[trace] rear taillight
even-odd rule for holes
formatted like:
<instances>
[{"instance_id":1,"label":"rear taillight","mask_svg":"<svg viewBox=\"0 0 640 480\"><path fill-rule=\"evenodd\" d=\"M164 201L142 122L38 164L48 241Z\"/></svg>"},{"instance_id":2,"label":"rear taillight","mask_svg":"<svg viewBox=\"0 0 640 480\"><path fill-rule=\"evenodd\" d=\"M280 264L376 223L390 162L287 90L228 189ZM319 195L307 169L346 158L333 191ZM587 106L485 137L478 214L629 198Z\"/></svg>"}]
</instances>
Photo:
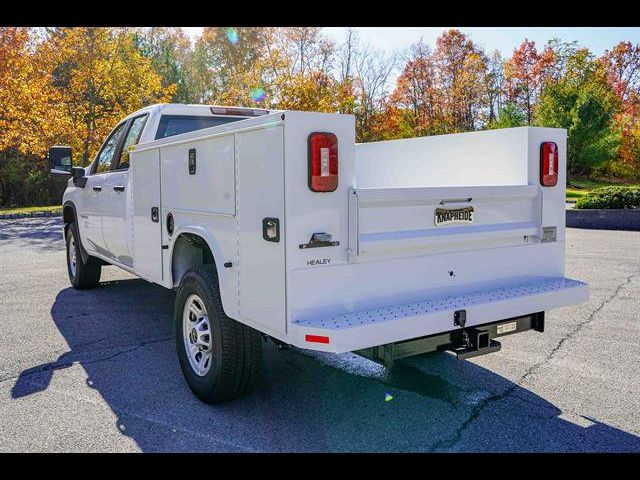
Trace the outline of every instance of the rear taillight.
<instances>
[{"instance_id":1,"label":"rear taillight","mask_svg":"<svg viewBox=\"0 0 640 480\"><path fill-rule=\"evenodd\" d=\"M558 149L556 143L552 142L545 142L541 144L540 153L540 181L543 186L554 186L557 184L558 176Z\"/></svg>"},{"instance_id":2,"label":"rear taillight","mask_svg":"<svg viewBox=\"0 0 640 480\"><path fill-rule=\"evenodd\" d=\"M331 192L337 189L338 183L338 143L336 135L332 133L314 132L308 136L309 176L309 187L312 191L319 192Z\"/></svg>"}]
</instances>

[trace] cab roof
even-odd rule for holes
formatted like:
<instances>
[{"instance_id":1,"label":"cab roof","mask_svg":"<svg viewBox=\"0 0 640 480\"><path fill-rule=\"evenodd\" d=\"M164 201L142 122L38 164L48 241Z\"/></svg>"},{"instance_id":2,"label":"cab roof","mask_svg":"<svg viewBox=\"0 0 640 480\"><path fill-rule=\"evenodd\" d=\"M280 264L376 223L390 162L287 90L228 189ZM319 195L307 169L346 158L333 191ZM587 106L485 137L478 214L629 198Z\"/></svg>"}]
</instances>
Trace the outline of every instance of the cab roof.
<instances>
[{"instance_id":1,"label":"cab roof","mask_svg":"<svg viewBox=\"0 0 640 480\"><path fill-rule=\"evenodd\" d=\"M259 109L255 109L244 107L196 104L161 103L151 105L138 110L128 115L124 120L137 116L143 113L151 113L171 115L226 116L236 116L249 118L275 112L275 110Z\"/></svg>"}]
</instances>

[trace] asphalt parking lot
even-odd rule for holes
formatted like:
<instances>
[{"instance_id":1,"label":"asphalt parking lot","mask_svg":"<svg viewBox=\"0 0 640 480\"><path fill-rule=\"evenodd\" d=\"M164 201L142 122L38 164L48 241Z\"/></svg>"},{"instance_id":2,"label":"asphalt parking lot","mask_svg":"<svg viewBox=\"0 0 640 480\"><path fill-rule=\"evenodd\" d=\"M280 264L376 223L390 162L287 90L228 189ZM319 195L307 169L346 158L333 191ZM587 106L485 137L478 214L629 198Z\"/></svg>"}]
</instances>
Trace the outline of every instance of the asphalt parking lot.
<instances>
[{"instance_id":1,"label":"asphalt parking lot","mask_svg":"<svg viewBox=\"0 0 640 480\"><path fill-rule=\"evenodd\" d=\"M445 353L408 359L389 375L384 368L351 354L332 356L293 349L283 352L265 344L262 380L256 392L240 400L217 406L201 404L189 391L180 372L172 340L172 313L174 293L136 278L113 267L104 268L100 289L76 292L68 284L60 217L0 221L0 451L443 451L469 451L640 452L640 233L567 229L567 275L590 283L591 295L587 304L554 310L548 314L545 334L530 332L504 338L501 352L462 362Z\"/></svg>"}]
</instances>

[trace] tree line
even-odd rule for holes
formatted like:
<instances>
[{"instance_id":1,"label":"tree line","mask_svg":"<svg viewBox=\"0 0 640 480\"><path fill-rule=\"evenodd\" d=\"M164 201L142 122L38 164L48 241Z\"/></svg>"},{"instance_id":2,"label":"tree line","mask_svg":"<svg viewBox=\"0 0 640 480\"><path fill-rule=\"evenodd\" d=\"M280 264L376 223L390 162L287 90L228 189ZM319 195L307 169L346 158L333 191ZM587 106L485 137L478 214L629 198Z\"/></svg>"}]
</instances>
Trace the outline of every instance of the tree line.
<instances>
[{"instance_id":1,"label":"tree line","mask_svg":"<svg viewBox=\"0 0 640 480\"><path fill-rule=\"evenodd\" d=\"M598 56L576 43L553 39L541 46L525 39L507 59L497 51L488 53L457 29L442 32L433 47L419 41L406 50L387 53L362 43L354 29L345 29L344 40L334 43L317 27L206 27L193 44L181 28L162 27L140 28L71 27L47 28L4 27L0 29L0 204L47 204L59 202L61 185L47 177L46 150L55 143L72 145L75 163L89 164L107 134L123 116L149 104L161 102L198 103L348 113L356 116L356 140L361 142L527 125L567 128L568 132L568 168L571 175L591 175L637 180L640 176L640 45L622 42Z\"/></svg>"}]
</instances>

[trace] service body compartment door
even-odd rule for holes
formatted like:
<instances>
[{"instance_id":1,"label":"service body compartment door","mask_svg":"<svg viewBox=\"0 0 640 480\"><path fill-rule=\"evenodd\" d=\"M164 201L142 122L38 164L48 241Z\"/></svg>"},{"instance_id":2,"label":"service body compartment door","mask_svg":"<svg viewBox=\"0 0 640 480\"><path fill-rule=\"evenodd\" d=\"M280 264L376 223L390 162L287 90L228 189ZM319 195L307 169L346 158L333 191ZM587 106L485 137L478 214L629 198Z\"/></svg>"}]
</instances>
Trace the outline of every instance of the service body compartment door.
<instances>
[{"instance_id":1,"label":"service body compartment door","mask_svg":"<svg viewBox=\"0 0 640 480\"><path fill-rule=\"evenodd\" d=\"M161 196L160 153L159 148L132 153L130 172L132 176L131 180L132 198L132 207L134 239L133 244L133 267L140 276L158 283L162 283L163 275L163 253L161 239L161 220L160 216L161 208L160 200Z\"/></svg>"},{"instance_id":2,"label":"service body compartment door","mask_svg":"<svg viewBox=\"0 0 640 480\"><path fill-rule=\"evenodd\" d=\"M239 255L238 270L238 303L240 317L260 324L275 332L284 333L286 325L285 294L285 270L284 235L285 231L284 212L284 169L283 126L251 131L235 135L235 142L237 173L237 190L236 188ZM263 238L263 223L264 219L277 219L279 224L278 241L268 241Z\"/></svg>"}]
</instances>

